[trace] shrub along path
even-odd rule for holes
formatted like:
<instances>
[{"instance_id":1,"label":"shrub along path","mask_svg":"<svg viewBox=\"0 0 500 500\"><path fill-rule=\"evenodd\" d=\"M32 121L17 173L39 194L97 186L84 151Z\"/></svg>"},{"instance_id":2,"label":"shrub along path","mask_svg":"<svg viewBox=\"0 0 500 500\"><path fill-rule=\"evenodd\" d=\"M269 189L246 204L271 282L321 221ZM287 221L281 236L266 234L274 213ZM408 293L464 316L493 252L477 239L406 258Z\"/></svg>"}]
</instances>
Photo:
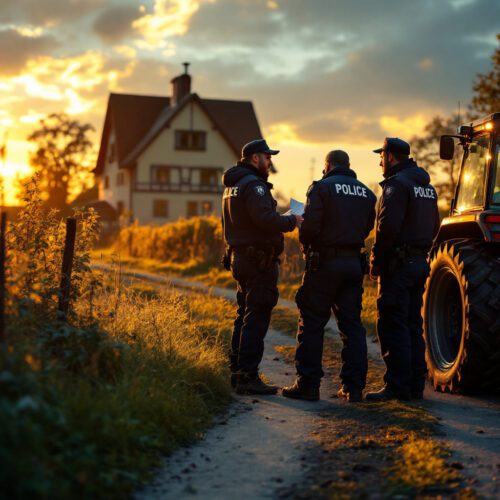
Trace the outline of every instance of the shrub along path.
<instances>
[{"instance_id":1,"label":"shrub along path","mask_svg":"<svg viewBox=\"0 0 500 500\"><path fill-rule=\"evenodd\" d=\"M436 393L427 387L424 401L418 404L349 404L331 397L338 387L339 344L334 333L335 324L331 322L325 353L326 374L322 390L322 400L314 403L287 400L281 396L263 397L236 396L227 413L219 418L201 441L189 448L179 450L165 460L154 481L136 494L136 498L231 498L238 496L239 500L263 498L382 498L397 495L401 498L424 496L428 498L498 498L500 494L500 400L491 398L481 399ZM270 380L281 385L292 382L294 372L292 363L296 317L295 305L291 301L281 300L273 319L273 326L281 331L271 330L266 339L266 349L263 371ZM126 269L121 274L161 286L169 285L202 292L209 290L206 285L179 278L168 278L137 270ZM379 386L383 369L377 345L369 341L370 359L369 389ZM234 299L234 290L209 288L214 295Z\"/></svg>"}]
</instances>

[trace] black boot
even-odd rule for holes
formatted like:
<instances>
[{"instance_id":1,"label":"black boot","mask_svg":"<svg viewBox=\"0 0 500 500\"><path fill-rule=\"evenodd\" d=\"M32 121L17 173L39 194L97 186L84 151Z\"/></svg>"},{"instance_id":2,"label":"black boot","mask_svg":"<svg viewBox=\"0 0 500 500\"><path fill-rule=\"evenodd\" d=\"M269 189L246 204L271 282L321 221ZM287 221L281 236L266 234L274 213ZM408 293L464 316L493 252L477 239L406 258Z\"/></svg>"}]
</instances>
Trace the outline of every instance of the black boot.
<instances>
[{"instance_id":1,"label":"black boot","mask_svg":"<svg viewBox=\"0 0 500 500\"><path fill-rule=\"evenodd\" d=\"M293 385L282 388L282 395L289 398L300 399L310 401L319 401L319 387L309 387L301 384L296 380Z\"/></svg>"},{"instance_id":2,"label":"black boot","mask_svg":"<svg viewBox=\"0 0 500 500\"><path fill-rule=\"evenodd\" d=\"M350 390L350 391L346 389L343 385L338 391L336 396L340 399L344 398L351 403L353 403L362 402L363 398L362 391L360 390Z\"/></svg>"},{"instance_id":3,"label":"black boot","mask_svg":"<svg viewBox=\"0 0 500 500\"><path fill-rule=\"evenodd\" d=\"M267 395L273 395L277 393L278 387L273 385L267 384L261 379L259 375L240 374L237 376L236 387L236 393L241 395L244 394Z\"/></svg>"},{"instance_id":4,"label":"black boot","mask_svg":"<svg viewBox=\"0 0 500 500\"><path fill-rule=\"evenodd\" d=\"M411 397L410 393L405 391L396 391L386 386L379 391L367 393L365 397L366 401L375 402L383 402L393 400L410 401Z\"/></svg>"}]
</instances>

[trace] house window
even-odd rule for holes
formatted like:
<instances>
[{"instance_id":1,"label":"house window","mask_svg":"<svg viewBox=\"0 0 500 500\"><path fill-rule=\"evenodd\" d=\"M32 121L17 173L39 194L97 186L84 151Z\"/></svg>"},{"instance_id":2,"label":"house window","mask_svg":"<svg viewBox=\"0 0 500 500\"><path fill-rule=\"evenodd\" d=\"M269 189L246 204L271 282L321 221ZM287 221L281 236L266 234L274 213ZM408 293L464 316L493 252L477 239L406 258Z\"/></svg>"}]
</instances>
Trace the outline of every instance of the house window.
<instances>
[{"instance_id":1,"label":"house window","mask_svg":"<svg viewBox=\"0 0 500 500\"><path fill-rule=\"evenodd\" d=\"M153 216L156 217L160 217L164 218L168 217L168 200L156 199L157 200L153 200Z\"/></svg>"},{"instance_id":2,"label":"house window","mask_svg":"<svg viewBox=\"0 0 500 500\"><path fill-rule=\"evenodd\" d=\"M109 177L107 174L104 178L104 189L109 189Z\"/></svg>"},{"instance_id":3,"label":"house window","mask_svg":"<svg viewBox=\"0 0 500 500\"><path fill-rule=\"evenodd\" d=\"M158 166L160 167L153 167L153 182L163 184L170 184L171 180L171 169L172 168L168 167Z\"/></svg>"},{"instance_id":4,"label":"house window","mask_svg":"<svg viewBox=\"0 0 500 500\"><path fill-rule=\"evenodd\" d=\"M188 201L187 204L187 209L186 214L188 218L191 217L197 216L198 214L198 203L194 201Z\"/></svg>"},{"instance_id":5,"label":"house window","mask_svg":"<svg viewBox=\"0 0 500 500\"><path fill-rule=\"evenodd\" d=\"M209 215L213 213L213 203L210 201L203 201L201 204L201 214L204 215Z\"/></svg>"},{"instance_id":6,"label":"house window","mask_svg":"<svg viewBox=\"0 0 500 500\"><path fill-rule=\"evenodd\" d=\"M206 132L202 131L176 130L175 133L175 149L180 150L188 150L201 151L206 150Z\"/></svg>"},{"instance_id":7,"label":"house window","mask_svg":"<svg viewBox=\"0 0 500 500\"><path fill-rule=\"evenodd\" d=\"M117 173L116 182L117 186L120 186L125 184L125 173L120 171L120 172Z\"/></svg>"},{"instance_id":8,"label":"house window","mask_svg":"<svg viewBox=\"0 0 500 500\"><path fill-rule=\"evenodd\" d=\"M204 168L200 169L200 185L205 186L213 186L217 185L218 181L218 170L214 169L207 168Z\"/></svg>"},{"instance_id":9,"label":"house window","mask_svg":"<svg viewBox=\"0 0 500 500\"><path fill-rule=\"evenodd\" d=\"M124 213L124 202L122 201L118 201L117 204L117 211L119 216L123 215Z\"/></svg>"}]
</instances>

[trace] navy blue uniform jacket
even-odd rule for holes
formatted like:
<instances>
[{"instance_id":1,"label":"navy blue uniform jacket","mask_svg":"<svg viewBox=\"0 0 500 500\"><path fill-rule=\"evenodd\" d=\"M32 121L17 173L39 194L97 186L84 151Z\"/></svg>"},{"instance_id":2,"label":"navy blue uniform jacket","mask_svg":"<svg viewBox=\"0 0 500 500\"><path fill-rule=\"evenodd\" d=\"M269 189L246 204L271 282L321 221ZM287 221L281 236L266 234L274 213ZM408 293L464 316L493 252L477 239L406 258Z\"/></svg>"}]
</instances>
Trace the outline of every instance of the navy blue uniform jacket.
<instances>
[{"instance_id":1,"label":"navy blue uniform jacket","mask_svg":"<svg viewBox=\"0 0 500 500\"><path fill-rule=\"evenodd\" d=\"M416 164L412 159L407 159L393 166L387 173L385 180L380 183L383 188L383 193L380 199L377 211L377 225L375 242L372 251L371 261L373 266L381 268L393 258L395 248L405 245L429 251L433 240L439 228L439 217L436 191L430 183L430 178L427 172Z\"/></svg>"},{"instance_id":2,"label":"navy blue uniform jacket","mask_svg":"<svg viewBox=\"0 0 500 500\"><path fill-rule=\"evenodd\" d=\"M294 215L286 216L280 215L276 210L277 203L271 193L273 185L252 166L243 162L238 162L236 166L230 168L223 175L223 183L225 187L222 203L222 219L225 244L234 247L248 245L262 246L267 245L273 246L281 252L283 248L283 237L282 233L292 231L296 226L296 220Z\"/></svg>"},{"instance_id":3,"label":"navy blue uniform jacket","mask_svg":"<svg viewBox=\"0 0 500 500\"><path fill-rule=\"evenodd\" d=\"M322 180L316 182L309 188L303 222L300 229L300 242L305 246L310 246L314 249L331 246L346 247L363 247L365 239L373 227L375 219L375 210L376 198L373 192L357 179L354 171L346 167L336 167L327 173Z\"/></svg>"}]
</instances>

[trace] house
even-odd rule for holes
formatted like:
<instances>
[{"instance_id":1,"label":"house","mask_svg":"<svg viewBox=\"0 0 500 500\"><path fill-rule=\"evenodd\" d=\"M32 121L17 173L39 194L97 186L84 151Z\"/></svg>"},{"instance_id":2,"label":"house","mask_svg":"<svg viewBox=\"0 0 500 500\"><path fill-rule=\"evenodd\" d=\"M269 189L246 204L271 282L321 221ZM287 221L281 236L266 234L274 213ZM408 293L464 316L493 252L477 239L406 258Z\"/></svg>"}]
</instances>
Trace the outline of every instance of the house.
<instances>
[{"instance_id":1,"label":"house","mask_svg":"<svg viewBox=\"0 0 500 500\"><path fill-rule=\"evenodd\" d=\"M100 200L106 202L116 210L123 222L136 221L140 224L161 224L182 217L209 214L220 215L222 187L221 176L223 171L239 159L242 145L251 140L263 137L251 102L202 98L191 91L191 77L188 73L188 63L184 63L185 69L184 73L172 79L172 97L167 97L111 93L109 97L98 158L95 170Z\"/></svg>"}]
</instances>

